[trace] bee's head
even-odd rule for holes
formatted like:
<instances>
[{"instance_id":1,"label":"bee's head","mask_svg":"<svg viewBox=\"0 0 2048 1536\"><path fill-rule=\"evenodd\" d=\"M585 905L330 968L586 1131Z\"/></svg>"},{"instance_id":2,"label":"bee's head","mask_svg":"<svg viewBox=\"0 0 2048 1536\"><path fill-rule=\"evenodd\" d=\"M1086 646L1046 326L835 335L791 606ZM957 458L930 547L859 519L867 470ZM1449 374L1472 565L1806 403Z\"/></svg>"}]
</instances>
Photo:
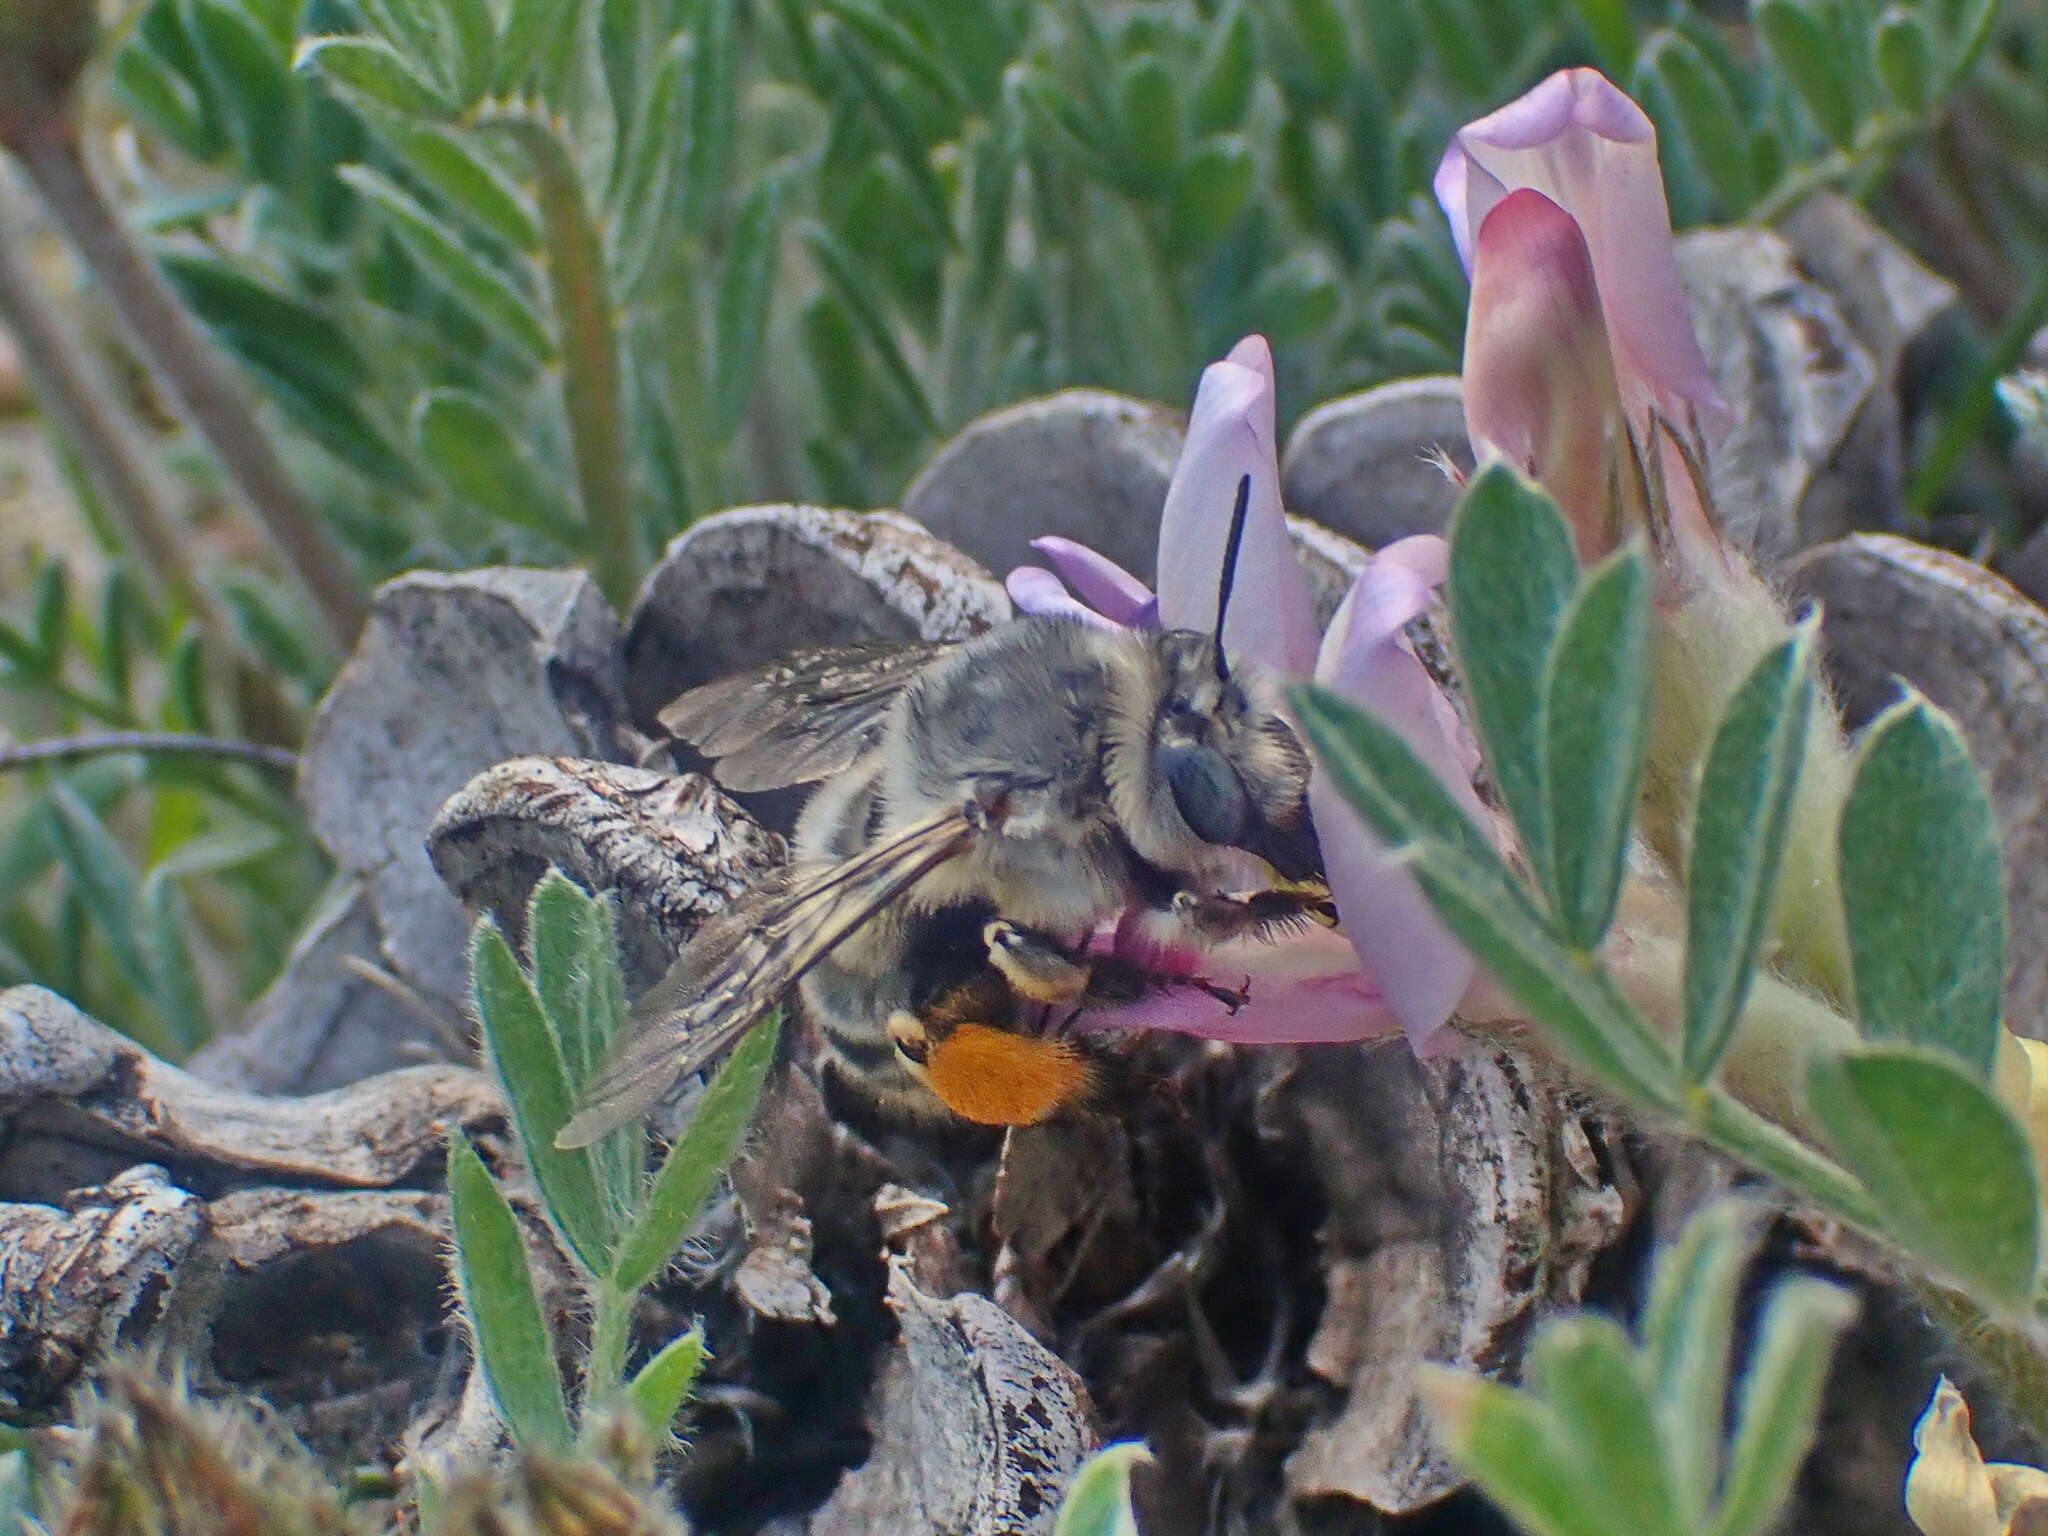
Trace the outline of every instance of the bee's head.
<instances>
[{"instance_id":1,"label":"bee's head","mask_svg":"<svg viewBox=\"0 0 2048 1536\"><path fill-rule=\"evenodd\" d=\"M1169 631L1158 638L1163 687L1147 750L1150 813L1146 818L1176 842L1190 836L1201 844L1254 853L1290 882L1319 877L1322 861L1308 813L1309 757L1280 709L1276 687L1256 668L1223 669L1214 639L1191 631Z\"/></svg>"}]
</instances>

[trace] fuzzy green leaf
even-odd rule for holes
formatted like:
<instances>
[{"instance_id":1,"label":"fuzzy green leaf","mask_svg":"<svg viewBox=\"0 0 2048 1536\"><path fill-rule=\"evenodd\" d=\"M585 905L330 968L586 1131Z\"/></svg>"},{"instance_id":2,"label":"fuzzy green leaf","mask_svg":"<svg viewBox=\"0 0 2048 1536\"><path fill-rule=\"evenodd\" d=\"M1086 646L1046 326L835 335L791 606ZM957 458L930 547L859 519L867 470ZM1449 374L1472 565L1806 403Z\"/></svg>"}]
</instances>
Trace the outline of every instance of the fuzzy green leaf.
<instances>
[{"instance_id":1,"label":"fuzzy green leaf","mask_svg":"<svg viewBox=\"0 0 2048 1536\"><path fill-rule=\"evenodd\" d=\"M1839 831L1841 882L1859 1020L1867 1038L1908 1041L1949 1051L1981 1076L1989 1075L1998 1046L2006 960L2005 895L1997 818L1958 727L1945 715L1916 695L1885 712L1865 732Z\"/></svg>"},{"instance_id":2,"label":"fuzzy green leaf","mask_svg":"<svg viewBox=\"0 0 2048 1536\"><path fill-rule=\"evenodd\" d=\"M166 250L158 254L158 266L197 315L215 330L262 332L287 351L303 351L353 388L369 382L368 365L346 327L325 312L209 251Z\"/></svg>"},{"instance_id":3,"label":"fuzzy green leaf","mask_svg":"<svg viewBox=\"0 0 2048 1536\"><path fill-rule=\"evenodd\" d=\"M1195 135L1210 135L1237 129L1243 120L1257 82L1257 56L1255 35L1251 17L1241 0L1237 0L1212 26L1194 78L1188 109L1189 129Z\"/></svg>"},{"instance_id":4,"label":"fuzzy green leaf","mask_svg":"<svg viewBox=\"0 0 2048 1536\"><path fill-rule=\"evenodd\" d=\"M142 39L133 37L114 53L111 69L112 81L123 105L147 126L196 161L206 164L222 152L225 142L207 115L205 106L189 80L166 64Z\"/></svg>"},{"instance_id":5,"label":"fuzzy green leaf","mask_svg":"<svg viewBox=\"0 0 2048 1536\"><path fill-rule=\"evenodd\" d=\"M1946 1056L1907 1048L1872 1048L1834 1060L1817 1060L1808 1072L1808 1107L1835 1154L1879 1200L1884 1220L1895 1238L1929 1265L1954 1277L1989 1307L2017 1310L2032 1297L2039 1261L2041 1209L2033 1158L2021 1127L1989 1090Z\"/></svg>"},{"instance_id":6,"label":"fuzzy green leaf","mask_svg":"<svg viewBox=\"0 0 2048 1536\"><path fill-rule=\"evenodd\" d=\"M1130 1481L1134 1469L1153 1460L1142 1443L1129 1442L1110 1446L1097 1453L1074 1474L1059 1512L1053 1536L1140 1536L1131 1502Z\"/></svg>"},{"instance_id":7,"label":"fuzzy green leaf","mask_svg":"<svg viewBox=\"0 0 2048 1536\"><path fill-rule=\"evenodd\" d=\"M530 528L565 541L574 541L578 527L560 493L544 486L532 467L526 451L507 425L503 408L482 397L452 388L424 392L414 404L410 429L421 455L453 493L507 525Z\"/></svg>"},{"instance_id":8,"label":"fuzzy green leaf","mask_svg":"<svg viewBox=\"0 0 2048 1536\"><path fill-rule=\"evenodd\" d=\"M1646 51L1643 67L1655 72L1675 110L1685 148L1712 188L1717 202L1728 215L1741 215L1756 198L1748 142L1737 107L1725 81L1698 47L1680 32L1664 31L1652 39Z\"/></svg>"},{"instance_id":9,"label":"fuzzy green leaf","mask_svg":"<svg viewBox=\"0 0 2048 1536\"><path fill-rule=\"evenodd\" d=\"M1874 55L1879 74L1894 102L1905 112L1916 115L1926 112L1938 88L1933 44L1926 23L1918 11L1902 5L1892 5L1881 15L1874 39Z\"/></svg>"},{"instance_id":10,"label":"fuzzy green leaf","mask_svg":"<svg viewBox=\"0 0 2048 1536\"><path fill-rule=\"evenodd\" d=\"M1525 1369L1532 1389L1552 1408L1567 1440L1585 1501L1598 1511L1607 1530L1641 1536L1683 1536L1685 1528L1661 1440L1643 1431L1657 1419L1644 1369L1619 1325L1610 1318L1581 1314L1552 1321L1537 1332Z\"/></svg>"},{"instance_id":11,"label":"fuzzy green leaf","mask_svg":"<svg viewBox=\"0 0 2048 1536\"><path fill-rule=\"evenodd\" d=\"M1709 1081L1735 1032L1771 916L1812 703L1812 629L1810 625L1763 656L1734 694L1719 723L1705 759L1695 811L1687 886L1688 924L1684 986L1684 1064L1690 1081Z\"/></svg>"},{"instance_id":12,"label":"fuzzy green leaf","mask_svg":"<svg viewBox=\"0 0 2048 1536\"><path fill-rule=\"evenodd\" d=\"M782 182L771 177L761 183L745 198L735 219L719 277L715 321L717 381L710 416L712 434L722 437L731 433L745 416L763 355L779 253L784 201Z\"/></svg>"},{"instance_id":13,"label":"fuzzy green leaf","mask_svg":"<svg viewBox=\"0 0 2048 1536\"><path fill-rule=\"evenodd\" d=\"M1580 1063L1631 1098L1654 1105L1674 1102L1673 1068L1665 1048L1600 971L1589 969L1531 902L1524 888L1441 783L1392 728L1326 688L1299 688L1291 696L1319 759L1346 798L1384 840L1402 855L1438 914L1502 987Z\"/></svg>"},{"instance_id":14,"label":"fuzzy green leaf","mask_svg":"<svg viewBox=\"0 0 2048 1536\"><path fill-rule=\"evenodd\" d=\"M1163 60L1147 55L1128 62L1117 83L1121 156L1137 187L1152 194L1171 186L1181 157L1181 86Z\"/></svg>"},{"instance_id":15,"label":"fuzzy green leaf","mask_svg":"<svg viewBox=\"0 0 2048 1536\"><path fill-rule=\"evenodd\" d=\"M344 166L338 174L388 215L393 231L411 254L493 333L538 360L547 361L554 353L548 330L529 299L502 274L486 264L463 243L462 239L395 183L369 166Z\"/></svg>"},{"instance_id":16,"label":"fuzzy green leaf","mask_svg":"<svg viewBox=\"0 0 2048 1536\"><path fill-rule=\"evenodd\" d=\"M1674 1496L1688 1529L1698 1529L1708 1514L1719 1482L1729 1361L1739 1287L1756 1223L1755 1211L1737 1199L1723 1199L1689 1219L1677 1242L1658 1257L1643 1325L1645 1365L1655 1393L1655 1420L1671 1473Z\"/></svg>"},{"instance_id":17,"label":"fuzzy green leaf","mask_svg":"<svg viewBox=\"0 0 2048 1536\"><path fill-rule=\"evenodd\" d=\"M522 252L531 253L540 245L540 229L529 199L504 172L477 151L462 134L436 124L423 127L403 128L387 136L390 146L415 176L484 229Z\"/></svg>"},{"instance_id":18,"label":"fuzzy green leaf","mask_svg":"<svg viewBox=\"0 0 2048 1536\"><path fill-rule=\"evenodd\" d=\"M617 1233L617 1214L599 1180L590 1149L568 1150L556 1148L554 1138L570 1117L575 1099L570 1080L539 996L494 921L478 924L471 951L476 1006L488 1058L502 1084L523 1149L550 1215L581 1262L593 1275L606 1273Z\"/></svg>"},{"instance_id":19,"label":"fuzzy green leaf","mask_svg":"<svg viewBox=\"0 0 2048 1536\"><path fill-rule=\"evenodd\" d=\"M142 946L136 902L138 876L131 859L105 825L66 782L59 781L49 791L54 842L60 858L125 980L147 995L151 987L152 975Z\"/></svg>"},{"instance_id":20,"label":"fuzzy green leaf","mask_svg":"<svg viewBox=\"0 0 2048 1536\"><path fill-rule=\"evenodd\" d=\"M478 1357L493 1398L520 1446L566 1451L572 1439L567 1403L555 1358L554 1346L536 1296L518 1221L466 1136L459 1129L450 1133L448 1177L455 1251L455 1278L464 1313L474 1333Z\"/></svg>"},{"instance_id":21,"label":"fuzzy green leaf","mask_svg":"<svg viewBox=\"0 0 2048 1536\"><path fill-rule=\"evenodd\" d=\"M1838 147L1847 148L1855 137L1856 113L1838 48L1822 18L1797 0L1752 0L1751 18L1780 76L1792 86L1819 130Z\"/></svg>"},{"instance_id":22,"label":"fuzzy green leaf","mask_svg":"<svg viewBox=\"0 0 2048 1536\"><path fill-rule=\"evenodd\" d=\"M1475 473L1454 515L1450 535L1452 553L1446 590L1458 656L1487 759L1541 884L1551 884L1541 722L1546 660L1577 588L1578 568L1570 531L1554 502L1533 483L1498 461Z\"/></svg>"},{"instance_id":23,"label":"fuzzy green leaf","mask_svg":"<svg viewBox=\"0 0 2048 1536\"><path fill-rule=\"evenodd\" d=\"M1180 168L1169 208L1171 237L1177 248L1193 251L1208 249L1224 236L1249 204L1256 179L1256 162L1247 141L1239 135L1225 135L1206 140L1191 151Z\"/></svg>"},{"instance_id":24,"label":"fuzzy green leaf","mask_svg":"<svg viewBox=\"0 0 2048 1536\"><path fill-rule=\"evenodd\" d=\"M1648 742L1651 674L1650 570L1641 548L1618 551L1591 574L1563 618L1547 667L1542 715L1546 820L1554 909L1567 940L1586 952L1594 951L1605 934L1618 899Z\"/></svg>"},{"instance_id":25,"label":"fuzzy green leaf","mask_svg":"<svg viewBox=\"0 0 2048 1536\"><path fill-rule=\"evenodd\" d=\"M1442 1386L1430 1395L1440 1432L1455 1459L1491 1499L1531 1536L1620 1536L1588 1498L1566 1427L1552 1408L1529 1394L1477 1377L1453 1377L1445 1371Z\"/></svg>"},{"instance_id":26,"label":"fuzzy green leaf","mask_svg":"<svg viewBox=\"0 0 2048 1536\"><path fill-rule=\"evenodd\" d=\"M256 177L284 186L294 179L302 137L300 91L277 47L242 7L224 0L182 0L185 26L218 100L224 103L242 160Z\"/></svg>"},{"instance_id":27,"label":"fuzzy green leaf","mask_svg":"<svg viewBox=\"0 0 2048 1536\"><path fill-rule=\"evenodd\" d=\"M395 49L380 40L356 37L313 37L301 42L294 65L298 70L317 68L345 97L352 96L405 117L438 120L450 111L435 85L413 69Z\"/></svg>"},{"instance_id":28,"label":"fuzzy green leaf","mask_svg":"<svg viewBox=\"0 0 2048 1536\"><path fill-rule=\"evenodd\" d=\"M641 1367L626 1387L627 1397L658 1445L670 1436L676 1415L693 1390L707 1356L701 1330L694 1328L670 1341Z\"/></svg>"},{"instance_id":29,"label":"fuzzy green leaf","mask_svg":"<svg viewBox=\"0 0 2048 1536\"><path fill-rule=\"evenodd\" d=\"M191 946L189 910L176 881L160 865L142 883L139 907L139 938L151 981L150 996L172 1040L187 1053L211 1038L213 1027Z\"/></svg>"},{"instance_id":30,"label":"fuzzy green leaf","mask_svg":"<svg viewBox=\"0 0 2048 1536\"><path fill-rule=\"evenodd\" d=\"M689 1122L683 1128L657 1174L637 1224L620 1245L610 1280L614 1288L627 1295L650 1283L666 1266L742 1143L773 1060L780 1031L779 1016L772 1015L749 1031L706 1087Z\"/></svg>"},{"instance_id":31,"label":"fuzzy green leaf","mask_svg":"<svg viewBox=\"0 0 2048 1536\"><path fill-rule=\"evenodd\" d=\"M1815 1438L1821 1397L1836 1339L1855 1313L1854 1300L1840 1288L1813 1279L1796 1278L1780 1283L1767 1305L1742 1391L1720 1510L1711 1528L1712 1536L1761 1536L1773 1523Z\"/></svg>"}]
</instances>

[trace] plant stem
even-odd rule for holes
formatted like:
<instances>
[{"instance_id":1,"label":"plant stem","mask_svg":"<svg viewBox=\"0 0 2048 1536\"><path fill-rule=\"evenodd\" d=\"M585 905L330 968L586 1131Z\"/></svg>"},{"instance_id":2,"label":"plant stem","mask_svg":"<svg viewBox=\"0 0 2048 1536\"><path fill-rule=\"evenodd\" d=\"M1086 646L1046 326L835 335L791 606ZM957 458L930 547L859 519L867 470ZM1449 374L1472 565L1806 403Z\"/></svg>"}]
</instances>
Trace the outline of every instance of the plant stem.
<instances>
[{"instance_id":1,"label":"plant stem","mask_svg":"<svg viewBox=\"0 0 2048 1536\"><path fill-rule=\"evenodd\" d=\"M260 743L185 734L138 731L113 731L48 739L14 746L0 746L0 773L45 764L116 753L210 756L228 758L290 773L296 770L299 755L289 749Z\"/></svg>"},{"instance_id":2,"label":"plant stem","mask_svg":"<svg viewBox=\"0 0 2048 1536\"><path fill-rule=\"evenodd\" d=\"M116 401L90 355L40 291L16 234L12 208L0 203L0 316L11 332L36 389L38 401L67 440L98 491L121 521L159 587L194 616L210 639L224 644L233 631L223 610L199 581L187 554L186 537L155 473L140 430Z\"/></svg>"},{"instance_id":3,"label":"plant stem","mask_svg":"<svg viewBox=\"0 0 2048 1536\"><path fill-rule=\"evenodd\" d=\"M1878 1239L1886 1241L1880 1213L1860 1184L1839 1166L1719 1088L1708 1087L1694 1097L1690 1124L1695 1134L1774 1179L1796 1195Z\"/></svg>"},{"instance_id":4,"label":"plant stem","mask_svg":"<svg viewBox=\"0 0 2048 1536\"><path fill-rule=\"evenodd\" d=\"M628 1350L634 1295L620 1291L609 1280L600 1278L595 1284L589 1354L585 1369L584 1402L586 1408L613 1395L623 1383Z\"/></svg>"},{"instance_id":5,"label":"plant stem","mask_svg":"<svg viewBox=\"0 0 2048 1536\"><path fill-rule=\"evenodd\" d=\"M617 322L601 238L589 214L579 174L562 140L541 120L509 112L484 119L508 132L524 151L532 171L544 229L543 250L563 358L563 399L576 465L589 559L600 587L623 614L633 599L639 566L637 542L630 518Z\"/></svg>"},{"instance_id":6,"label":"plant stem","mask_svg":"<svg viewBox=\"0 0 2048 1536\"><path fill-rule=\"evenodd\" d=\"M87 162L74 117L69 112L40 120L32 130L15 135L8 145L102 287L131 340L217 454L227 474L271 538L286 565L308 591L341 651L350 647L368 610L337 548L292 479L223 362L109 203Z\"/></svg>"}]
</instances>

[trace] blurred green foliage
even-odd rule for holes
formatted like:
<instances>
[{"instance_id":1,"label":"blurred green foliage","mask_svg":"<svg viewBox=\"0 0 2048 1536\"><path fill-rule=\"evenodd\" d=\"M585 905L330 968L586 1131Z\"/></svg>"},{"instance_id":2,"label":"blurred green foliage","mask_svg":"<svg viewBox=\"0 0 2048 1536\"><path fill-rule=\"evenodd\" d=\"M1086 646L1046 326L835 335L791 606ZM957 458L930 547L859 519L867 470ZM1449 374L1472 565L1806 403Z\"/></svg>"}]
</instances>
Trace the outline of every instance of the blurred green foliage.
<instances>
[{"instance_id":1,"label":"blurred green foliage","mask_svg":"<svg viewBox=\"0 0 2048 1536\"><path fill-rule=\"evenodd\" d=\"M1678 222L1781 212L1813 185L1883 196L1945 109L1994 148L1941 186L2010 237L2002 257L2018 271L2042 246L2048 9L1988 0L1701 0L1130 0L144 0L119 12L88 82L88 129L111 148L129 223L253 389L292 469L368 585L413 566L583 562L620 601L664 541L707 510L762 498L887 505L943 437L994 405L1066 385L1097 384L1178 402L1199 365L1251 330L1274 341L1289 410L1389 377L1456 368L1466 290L1426 184L1451 131L1564 63L1599 62L1658 117ZM322 874L276 783L247 768L125 759L22 781L1 807L0 980L39 979L161 1042L177 1009L215 1018L264 978ZM140 718L245 730L229 681L199 679L182 618L160 599L120 601L122 639L82 612L47 621L32 592L10 609L7 720L17 737ZM211 572L250 648L302 706L338 659L271 577L224 567ZM188 888L203 1008L148 966L146 881L186 845L253 849L260 831L289 855L209 856L167 888ZM55 836L60 777L127 859L87 877L83 842ZM100 676L134 653L147 702ZM100 518L118 581L128 552Z\"/></svg>"}]
</instances>

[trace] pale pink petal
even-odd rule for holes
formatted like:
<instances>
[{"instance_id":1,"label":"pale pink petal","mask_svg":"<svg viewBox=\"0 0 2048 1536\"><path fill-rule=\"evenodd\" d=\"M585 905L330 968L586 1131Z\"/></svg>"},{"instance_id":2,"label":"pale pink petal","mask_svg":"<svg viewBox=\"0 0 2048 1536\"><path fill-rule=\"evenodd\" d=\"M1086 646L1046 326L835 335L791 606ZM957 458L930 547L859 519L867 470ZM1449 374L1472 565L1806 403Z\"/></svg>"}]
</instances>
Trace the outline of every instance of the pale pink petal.
<instances>
[{"instance_id":1,"label":"pale pink petal","mask_svg":"<svg viewBox=\"0 0 2048 1536\"><path fill-rule=\"evenodd\" d=\"M1214 633L1225 548L1240 482L1251 477L1248 513L1223 638L1226 654L1250 657L1292 678L1306 677L1314 662L1318 634L1306 582L1286 524L1280 492L1271 355L1262 338L1250 337L1203 373L1191 414L1186 440L1171 482L1161 523L1158 566L1160 615L1165 626Z\"/></svg>"},{"instance_id":2,"label":"pale pink petal","mask_svg":"<svg viewBox=\"0 0 2048 1536\"><path fill-rule=\"evenodd\" d=\"M1460 129L1438 169L1435 186L1468 272L1475 268L1479 232L1492 208L1509 193L1524 188L1540 191L1563 207L1584 230L1613 347L1616 373L1632 416L1653 405L1679 424L1696 415L1710 433L1726 425L1730 415L1706 369L1679 281L1653 126L1639 107L1594 69L1578 68L1557 72L1516 101Z\"/></svg>"},{"instance_id":3,"label":"pale pink petal","mask_svg":"<svg viewBox=\"0 0 2048 1536\"><path fill-rule=\"evenodd\" d=\"M1356 956L1416 1047L1434 1042L1474 978L1474 963L1434 912L1409 873L1364 823L1319 767L1310 784L1310 803L1333 897ZM1484 812L1470 781L1473 753L1440 691L1405 639L1404 628L1426 609L1432 592L1423 560L1433 569L1438 554L1426 547L1404 550L1399 560L1374 559L1361 574L1326 633L1315 678L1368 710L1400 733L1421 760L1437 774L1475 823L1485 826Z\"/></svg>"},{"instance_id":4,"label":"pale pink petal","mask_svg":"<svg viewBox=\"0 0 2048 1536\"><path fill-rule=\"evenodd\" d=\"M1056 574L1080 600L1116 624L1129 627L1153 597L1151 589L1114 562L1085 545L1054 535L1031 540L1031 547L1048 560Z\"/></svg>"},{"instance_id":5,"label":"pale pink petal","mask_svg":"<svg viewBox=\"0 0 2048 1536\"><path fill-rule=\"evenodd\" d=\"M1400 1022L1358 964L1350 945L1339 935L1320 927L1274 942L1241 941L1199 954L1184 950L1177 958L1152 947L1144 951L1145 963L1162 975L1190 975L1244 994L1244 1000L1234 1005L1191 986L1160 986L1133 1003L1086 1010L1068 1026L1076 1033L1139 1029L1160 1030L1243 1044L1289 1044L1353 1042L1398 1034Z\"/></svg>"},{"instance_id":6,"label":"pale pink petal","mask_svg":"<svg viewBox=\"0 0 2048 1536\"><path fill-rule=\"evenodd\" d=\"M1115 629L1124 627L1075 599L1054 573L1035 567L1020 567L1011 571L1004 582L1016 611L1027 616L1068 618L1102 629Z\"/></svg>"},{"instance_id":7,"label":"pale pink petal","mask_svg":"<svg viewBox=\"0 0 2048 1536\"><path fill-rule=\"evenodd\" d=\"M1461 383L1468 435L1477 448L1493 450L1544 485L1568 515L1583 557L1596 560L1619 540L1619 513L1610 479L1622 407L1593 265L1580 225L1562 207L1539 191L1512 192L1487 212L1477 238Z\"/></svg>"}]
</instances>

